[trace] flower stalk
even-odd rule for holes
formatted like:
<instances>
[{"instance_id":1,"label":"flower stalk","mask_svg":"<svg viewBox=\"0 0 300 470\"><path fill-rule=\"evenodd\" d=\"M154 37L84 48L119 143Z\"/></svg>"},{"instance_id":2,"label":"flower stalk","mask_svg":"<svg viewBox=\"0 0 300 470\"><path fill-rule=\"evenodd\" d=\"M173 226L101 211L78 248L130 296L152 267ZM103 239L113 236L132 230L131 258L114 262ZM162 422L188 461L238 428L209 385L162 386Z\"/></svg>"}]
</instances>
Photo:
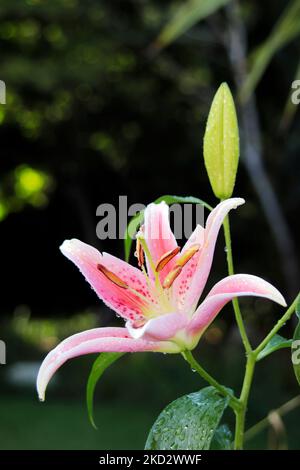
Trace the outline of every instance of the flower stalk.
<instances>
[{"instance_id":1,"label":"flower stalk","mask_svg":"<svg viewBox=\"0 0 300 470\"><path fill-rule=\"evenodd\" d=\"M247 335L239 305L239 302L237 298L233 298L232 302L236 320L240 333L244 346L246 353L249 354L253 351ZM229 275L234 275L234 268L232 251L231 236L230 227L229 216L227 215L223 222L223 226L226 246L226 254L228 270Z\"/></svg>"},{"instance_id":2,"label":"flower stalk","mask_svg":"<svg viewBox=\"0 0 300 470\"><path fill-rule=\"evenodd\" d=\"M300 293L291 305L264 339L255 350L253 350L248 338L241 312L238 299L234 298L232 302L236 320L247 357L246 366L242 389L239 401L240 406L235 409L236 418L236 422L234 446L235 451L243 449L245 429L245 422L249 396L253 380L256 361L259 354L265 347L273 337L284 325L290 318L294 312L300 296ZM234 271L230 227L229 216L227 215L223 223L224 232L226 247L228 271L229 275L233 275Z\"/></svg>"},{"instance_id":3,"label":"flower stalk","mask_svg":"<svg viewBox=\"0 0 300 470\"><path fill-rule=\"evenodd\" d=\"M238 412L241 407L239 399L232 394L227 388L220 384L207 372L205 370L196 360L193 355L191 351L187 350L182 353L183 357L189 364L192 370L195 371L205 380L211 385L215 387L223 396L230 398L229 405L234 411Z\"/></svg>"}]
</instances>

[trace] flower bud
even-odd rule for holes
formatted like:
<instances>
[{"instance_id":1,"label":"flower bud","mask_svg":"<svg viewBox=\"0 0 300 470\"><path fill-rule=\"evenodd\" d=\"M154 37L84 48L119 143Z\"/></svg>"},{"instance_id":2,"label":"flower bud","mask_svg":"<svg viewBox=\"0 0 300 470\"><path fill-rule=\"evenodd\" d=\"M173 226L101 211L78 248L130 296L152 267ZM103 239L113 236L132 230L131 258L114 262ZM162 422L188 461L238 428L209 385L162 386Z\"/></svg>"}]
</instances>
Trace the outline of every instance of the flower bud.
<instances>
[{"instance_id":1,"label":"flower bud","mask_svg":"<svg viewBox=\"0 0 300 470\"><path fill-rule=\"evenodd\" d=\"M206 168L213 191L216 197L220 199L225 199L230 198L233 192L237 170L239 157L239 138L238 125L235 107L232 95L228 86L226 83L222 83L216 93L213 100L208 117L204 139L204 159Z\"/></svg>"}]
</instances>

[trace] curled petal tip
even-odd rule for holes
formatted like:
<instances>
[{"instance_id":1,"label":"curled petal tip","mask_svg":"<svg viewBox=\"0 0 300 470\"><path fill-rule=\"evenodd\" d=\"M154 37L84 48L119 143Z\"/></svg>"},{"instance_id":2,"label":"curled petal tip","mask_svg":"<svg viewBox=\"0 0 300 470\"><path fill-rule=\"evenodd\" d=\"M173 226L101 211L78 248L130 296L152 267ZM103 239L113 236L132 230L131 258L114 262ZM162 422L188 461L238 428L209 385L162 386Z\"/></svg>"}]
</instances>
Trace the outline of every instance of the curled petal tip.
<instances>
[{"instance_id":1,"label":"curled petal tip","mask_svg":"<svg viewBox=\"0 0 300 470\"><path fill-rule=\"evenodd\" d=\"M276 302L280 305L284 307L287 307L287 304L284 298L280 293L279 291L276 297L275 302Z\"/></svg>"},{"instance_id":2,"label":"curled petal tip","mask_svg":"<svg viewBox=\"0 0 300 470\"><path fill-rule=\"evenodd\" d=\"M235 205L234 208L236 208L241 205L245 203L245 199L243 198L232 198L232 201L235 201Z\"/></svg>"},{"instance_id":3,"label":"curled petal tip","mask_svg":"<svg viewBox=\"0 0 300 470\"><path fill-rule=\"evenodd\" d=\"M41 403L44 402L45 402L45 387L40 383L40 379L38 375L37 382L37 390L38 398Z\"/></svg>"},{"instance_id":4,"label":"curled petal tip","mask_svg":"<svg viewBox=\"0 0 300 470\"><path fill-rule=\"evenodd\" d=\"M239 206L241 203L241 205L245 203L245 199L243 198L237 198L238 200Z\"/></svg>"}]
</instances>

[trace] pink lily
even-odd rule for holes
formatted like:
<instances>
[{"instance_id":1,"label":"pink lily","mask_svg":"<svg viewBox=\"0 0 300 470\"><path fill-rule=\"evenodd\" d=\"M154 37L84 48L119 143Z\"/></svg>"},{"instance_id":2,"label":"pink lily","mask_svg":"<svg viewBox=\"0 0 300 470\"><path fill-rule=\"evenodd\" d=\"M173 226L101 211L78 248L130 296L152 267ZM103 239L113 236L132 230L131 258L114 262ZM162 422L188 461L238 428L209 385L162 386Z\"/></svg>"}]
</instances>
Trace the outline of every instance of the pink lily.
<instances>
[{"instance_id":1,"label":"pink lily","mask_svg":"<svg viewBox=\"0 0 300 470\"><path fill-rule=\"evenodd\" d=\"M197 308L198 302L206 283L211 267L217 236L224 219L230 210L246 202L240 198L233 198L222 202L210 213L205 228L198 225L181 251L169 226L169 209L166 203L148 205L144 214L144 224L137 235L137 254L139 269L107 253L101 253L94 248L76 239L65 241L60 248L63 254L75 263L100 298L120 316L126 320L126 327L98 328L82 332L67 338L48 354L41 366L37 380L39 399L44 400L46 387L56 370L71 358L90 353L109 352L130 352L153 351L168 353L178 353L195 348L202 335L225 304L235 297L248 295L268 298L285 307L285 301L279 291L266 281L253 275L241 274L226 277L215 285Z\"/></svg>"}]
</instances>

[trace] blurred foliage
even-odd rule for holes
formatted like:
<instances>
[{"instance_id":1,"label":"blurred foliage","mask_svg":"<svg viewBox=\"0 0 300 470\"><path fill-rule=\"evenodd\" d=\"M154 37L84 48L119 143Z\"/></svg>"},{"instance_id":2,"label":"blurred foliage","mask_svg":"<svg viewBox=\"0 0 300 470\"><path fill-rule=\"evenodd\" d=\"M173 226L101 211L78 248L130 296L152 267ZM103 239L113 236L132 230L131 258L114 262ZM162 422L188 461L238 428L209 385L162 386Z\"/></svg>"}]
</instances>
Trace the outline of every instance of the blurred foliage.
<instances>
[{"instance_id":1,"label":"blurred foliage","mask_svg":"<svg viewBox=\"0 0 300 470\"><path fill-rule=\"evenodd\" d=\"M26 165L21 165L5 175L2 180L2 184L0 190L0 221L4 219L9 213L19 211L27 205L30 205L36 207L43 207L47 204L49 192L53 187L53 181L49 174Z\"/></svg>"},{"instance_id":2,"label":"blurred foliage","mask_svg":"<svg viewBox=\"0 0 300 470\"><path fill-rule=\"evenodd\" d=\"M205 19L231 0L188 0L171 6L171 18L163 28L155 42L154 47L159 49L167 46L192 27L201 20Z\"/></svg>"},{"instance_id":3,"label":"blurred foliage","mask_svg":"<svg viewBox=\"0 0 300 470\"><path fill-rule=\"evenodd\" d=\"M275 25L271 33L263 43L259 45L255 51L253 51L251 58L252 64L246 81L241 91L241 99L246 101L253 92L255 88L273 57L277 52L291 41L297 38L300 33L300 0L291 0L288 3L286 8L276 24Z\"/></svg>"},{"instance_id":4,"label":"blurred foliage","mask_svg":"<svg viewBox=\"0 0 300 470\"><path fill-rule=\"evenodd\" d=\"M26 343L47 352L54 347L65 338L78 332L96 327L97 323L97 318L95 314L90 312L84 312L70 318L66 319L61 318L57 319L32 319L30 315L30 309L26 306L19 306L16 310L10 324L11 333Z\"/></svg>"}]
</instances>

